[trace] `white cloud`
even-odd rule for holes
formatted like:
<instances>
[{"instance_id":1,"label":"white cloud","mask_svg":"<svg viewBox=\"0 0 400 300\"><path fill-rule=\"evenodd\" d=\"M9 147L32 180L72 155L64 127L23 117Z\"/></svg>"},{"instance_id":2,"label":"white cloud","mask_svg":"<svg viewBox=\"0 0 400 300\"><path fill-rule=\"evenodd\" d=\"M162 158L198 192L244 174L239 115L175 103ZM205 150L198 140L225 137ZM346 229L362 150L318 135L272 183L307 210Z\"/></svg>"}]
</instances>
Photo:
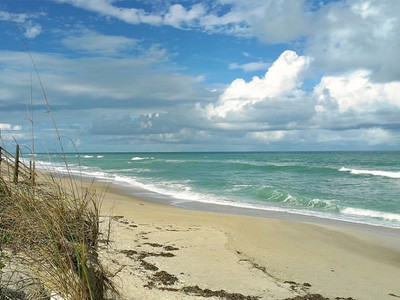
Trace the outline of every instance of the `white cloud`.
<instances>
[{"instance_id":1,"label":"white cloud","mask_svg":"<svg viewBox=\"0 0 400 300\"><path fill-rule=\"evenodd\" d=\"M374 145L387 144L391 145L392 144L396 144L396 139L394 135L389 131L378 127L373 127L375 128L370 128L362 131L361 138L366 141L370 145Z\"/></svg>"},{"instance_id":2,"label":"white cloud","mask_svg":"<svg viewBox=\"0 0 400 300\"><path fill-rule=\"evenodd\" d=\"M399 139L396 131L399 126L400 105L398 96L400 92L399 82L383 83L373 82L367 70L323 77L311 92L302 88L303 74L312 64L309 58L297 55L294 51L284 51L262 77L255 77L249 81L238 79L234 81L223 90L218 98L198 87L198 78L173 72L170 68L163 69L155 68L157 61L138 58L67 58L59 55L32 53L36 60L51 103L61 107L57 113L62 114L65 123L86 123L87 129L94 118L98 119L91 127L91 136L110 136L129 135L150 144L159 143L161 151L163 143L203 144L218 148L223 142L228 150L230 143L252 150L251 146L285 147L290 144L308 147L315 144L324 145L329 149L336 146L345 149L347 145L356 145L360 148L398 145ZM16 80L29 70L29 61L24 53L4 52L0 52L0 63L4 66L0 78L0 85L15 90L15 96L29 81L29 76L25 75L26 83ZM12 107L17 97L10 97L1 101L1 111L4 129L19 130L7 113L7 104ZM70 109L69 115L71 120L65 118L64 106ZM98 118L99 115L113 115L113 118ZM127 119L119 117L123 114L132 116ZM35 114L36 118L42 118L41 114ZM203 104L214 100L214 104ZM81 124L77 128L86 128ZM21 103L22 108L27 103Z\"/></svg>"},{"instance_id":3,"label":"white cloud","mask_svg":"<svg viewBox=\"0 0 400 300\"><path fill-rule=\"evenodd\" d=\"M398 50L400 46L400 1L362 0L347 0L323 2L318 3L304 0L295 1L287 0L276 1L270 0L219 0L222 4L231 5L231 11L235 11L238 17L236 23L244 22L248 29L248 33L266 43L299 43L305 45L304 54L315 58L317 66L325 72L342 72L366 69L372 71L374 80L385 81L400 81L400 61L398 57Z\"/></svg>"},{"instance_id":4,"label":"white cloud","mask_svg":"<svg viewBox=\"0 0 400 300\"><path fill-rule=\"evenodd\" d=\"M309 57L299 56L294 51L285 51L272 65L266 72L264 77L254 77L249 83L242 79L236 79L224 89L216 103L205 106L197 105L197 111L203 114L211 128L236 135L245 132L243 139L254 145L301 145L309 149L309 145L320 145L326 149L345 149L351 145L352 149L362 149L368 147L392 146L399 144L399 135L397 131L400 127L399 117L400 113L400 81L388 83L377 83L372 80L370 71L360 70L353 72L327 76L323 76L318 84L311 90L301 88L304 80L302 74L314 63Z\"/></svg>"},{"instance_id":5,"label":"white cloud","mask_svg":"<svg viewBox=\"0 0 400 300\"><path fill-rule=\"evenodd\" d=\"M74 6L96 12L109 17L113 17L123 21L127 23L134 24L138 24L142 23L154 25L159 25L163 19L160 16L146 13L146 12L140 9L132 8L128 8L118 7L113 5L113 1L105 0L56 0L57 2L64 3L68 3Z\"/></svg>"},{"instance_id":6,"label":"white cloud","mask_svg":"<svg viewBox=\"0 0 400 300\"><path fill-rule=\"evenodd\" d=\"M268 144L277 142L282 140L286 137L289 132L287 131L277 130L279 131L274 131L254 132L250 132L245 136L256 141Z\"/></svg>"},{"instance_id":7,"label":"white cloud","mask_svg":"<svg viewBox=\"0 0 400 300\"><path fill-rule=\"evenodd\" d=\"M19 125L14 125L6 123L0 123L0 130L13 131L18 131L22 130L22 127Z\"/></svg>"},{"instance_id":8,"label":"white cloud","mask_svg":"<svg viewBox=\"0 0 400 300\"><path fill-rule=\"evenodd\" d=\"M250 34L267 43L288 43L299 42L305 45L305 54L316 59L315 67L319 67L324 72L342 72L364 69L371 70L374 80L387 81L400 81L400 62L397 51L400 47L400 1L362 0L348 0L314 3L304 0L295 1L287 0L276 1L270 0L221 0L221 2L232 6L232 11L236 11L239 18L236 23L244 22Z\"/></svg>"},{"instance_id":9,"label":"white cloud","mask_svg":"<svg viewBox=\"0 0 400 300\"><path fill-rule=\"evenodd\" d=\"M199 20L200 28L208 32L215 32L233 35L240 36L251 36L250 29L245 16L245 12L238 10L232 9L224 14L220 15L210 12Z\"/></svg>"},{"instance_id":10,"label":"white cloud","mask_svg":"<svg viewBox=\"0 0 400 300\"><path fill-rule=\"evenodd\" d=\"M373 80L382 82L395 81L400 81L400 63L398 52L400 45L400 1L364 0L347 0L318 2L302 0L297 1L285 0L278 1L270 0L220 0L222 3L232 5L232 11L236 11L243 19L251 34L266 43L298 43L305 45L304 54L315 59L314 67L325 73L335 72L340 73L362 69L370 70Z\"/></svg>"},{"instance_id":11,"label":"white cloud","mask_svg":"<svg viewBox=\"0 0 400 300\"><path fill-rule=\"evenodd\" d=\"M0 123L0 130L9 130L11 129L11 125L6 123Z\"/></svg>"},{"instance_id":12,"label":"white cloud","mask_svg":"<svg viewBox=\"0 0 400 300\"><path fill-rule=\"evenodd\" d=\"M141 9L118 6L118 1L104 0L55 0L59 2L66 3L132 24L147 24L155 26L167 25L179 28L202 30L207 32L249 37L256 37L263 42L271 44L282 43L295 43L304 46L304 54L315 59L314 66L325 72L336 72L340 73L362 69L366 69L372 72L373 79L377 81L400 81L400 61L398 57L398 50L400 46L400 1L362 0L346 0L323 2L303 0L294 1L290 0L252 0L219 0L213 3L205 2L192 5L176 4L169 5L169 1L162 1L163 5L153 6L159 8L152 11L146 11Z\"/></svg>"},{"instance_id":13,"label":"white cloud","mask_svg":"<svg viewBox=\"0 0 400 300\"><path fill-rule=\"evenodd\" d=\"M179 28L185 25L190 26L201 18L205 13L205 9L203 5L199 4L193 5L191 9L186 9L180 4L175 4L170 6L169 10L164 16L164 23L171 26Z\"/></svg>"},{"instance_id":14,"label":"white cloud","mask_svg":"<svg viewBox=\"0 0 400 300\"><path fill-rule=\"evenodd\" d=\"M258 36L261 40L267 43L282 43L296 40L304 36L307 32L310 20L307 10L307 6L304 0L293 1L291 0L282 0L280 1L268 0L266 1L256 1L240 2L243 11L248 11L250 16L247 20L254 35Z\"/></svg>"},{"instance_id":15,"label":"white cloud","mask_svg":"<svg viewBox=\"0 0 400 300\"><path fill-rule=\"evenodd\" d=\"M375 112L382 109L400 109L400 97L398 96L400 91L400 82L382 83L375 83L370 80L370 72L362 70L345 75L327 76L323 76L319 84L315 87L314 92L319 101L315 109L319 112L328 111L332 109L332 103L336 104L339 113L343 113L351 111L358 113Z\"/></svg>"},{"instance_id":16,"label":"white cloud","mask_svg":"<svg viewBox=\"0 0 400 300\"><path fill-rule=\"evenodd\" d=\"M236 69L240 69L244 71L245 72L252 72L259 71L267 69L270 65L269 63L261 62L263 61L259 61L257 62L253 62L242 64L233 63L229 64L229 69L233 70Z\"/></svg>"},{"instance_id":17,"label":"white cloud","mask_svg":"<svg viewBox=\"0 0 400 300\"><path fill-rule=\"evenodd\" d=\"M12 21L18 23L22 23L26 22L29 17L29 15L24 13L20 14L7 12L8 11L0 11L0 21Z\"/></svg>"},{"instance_id":18,"label":"white cloud","mask_svg":"<svg viewBox=\"0 0 400 300\"><path fill-rule=\"evenodd\" d=\"M142 9L133 8L121 7L114 5L115 1L103 0L56 0L57 2L64 3L68 3L76 7L82 8L91 11L99 13L104 16L108 17L112 17L130 24L146 24L158 26L163 24L165 22L163 16L159 13L148 13Z\"/></svg>"},{"instance_id":19,"label":"white cloud","mask_svg":"<svg viewBox=\"0 0 400 300\"><path fill-rule=\"evenodd\" d=\"M124 51L129 49L137 45L138 41L134 39L116 35L107 35L101 34L91 30L84 29L78 34L70 35L62 40L63 45L75 50L81 50L100 54L111 55L119 54Z\"/></svg>"},{"instance_id":20,"label":"white cloud","mask_svg":"<svg viewBox=\"0 0 400 300\"><path fill-rule=\"evenodd\" d=\"M372 78L376 81L386 82L391 81L400 81L400 61L398 57L398 50L400 46L400 1L362 0L348 0L314 3L304 0L295 1L287 0L276 1L272 0L220 0L221 4L230 6L230 10L226 15L232 14L236 17L230 20L230 25L245 28L247 36L254 36L266 43L299 43L305 46L304 54L315 59L314 67L318 67L323 72L336 72L340 73L362 69L366 69L372 72ZM218 23L223 24L221 15L215 21L214 27L218 28ZM227 30L225 33L236 34Z\"/></svg>"},{"instance_id":21,"label":"white cloud","mask_svg":"<svg viewBox=\"0 0 400 300\"><path fill-rule=\"evenodd\" d=\"M29 23L26 27L26 29L24 33L24 36L30 39L34 39L35 38L41 33L42 29L40 25L36 24L31 24Z\"/></svg>"},{"instance_id":22,"label":"white cloud","mask_svg":"<svg viewBox=\"0 0 400 300\"><path fill-rule=\"evenodd\" d=\"M158 107L164 109L176 101L180 103L205 100L212 94L200 85L199 78L179 73L173 67L166 59L161 49L153 47L149 57L144 54L138 57L117 58L108 56L72 58L55 54L31 52L35 60L47 94L53 105L60 105L74 109L102 107L129 107L141 109L149 107ZM32 69L28 55L23 52L0 51L0 65L5 66L0 73L0 96L2 109L11 108L19 104L26 106L24 101L21 97L21 91L28 88L29 82L29 73ZM34 95L35 101L39 101L41 96L37 89L37 80L33 77ZM159 68L162 63L165 68Z\"/></svg>"},{"instance_id":23,"label":"white cloud","mask_svg":"<svg viewBox=\"0 0 400 300\"><path fill-rule=\"evenodd\" d=\"M293 51L284 51L266 72L264 77L254 77L249 83L242 79L236 79L222 92L217 102L198 109L204 113L209 120L217 128L225 130L247 130L258 133L250 136L260 138L264 135L259 132L281 132L282 128L287 131L310 129L344 130L357 129L380 128L385 131L370 130L370 134L378 132L383 137L400 126L399 116L400 112L400 81L385 83L378 83L373 81L371 71L362 70L329 76L323 76L313 90L309 91L301 87L304 79L302 75L313 63L309 57L299 56ZM273 139L276 135L266 135L266 139Z\"/></svg>"},{"instance_id":24,"label":"white cloud","mask_svg":"<svg viewBox=\"0 0 400 300\"><path fill-rule=\"evenodd\" d=\"M104 16L118 19L127 23L135 25L140 24L146 24L155 26L168 25L177 28L195 28L211 32L220 32L239 35L248 35L248 29L246 24L244 12L233 9L224 14L220 15L213 12L210 7L199 3L192 5L189 9L180 4L176 4L170 5L167 9L151 12L147 12L142 9L122 7L116 5L117 1L101 0L54 0L60 3L68 3L76 7L99 13Z\"/></svg>"},{"instance_id":25,"label":"white cloud","mask_svg":"<svg viewBox=\"0 0 400 300\"><path fill-rule=\"evenodd\" d=\"M20 29L19 29L27 39L33 39L37 37L41 33L42 29L40 25L33 22L32 20L44 15L44 13L26 14L28 13L13 13L4 11L0 11L0 21L12 22L18 27L25 27Z\"/></svg>"},{"instance_id":26,"label":"white cloud","mask_svg":"<svg viewBox=\"0 0 400 300\"><path fill-rule=\"evenodd\" d=\"M241 79L236 79L227 87L216 105L210 105L206 108L209 118L217 117L226 118L229 113L241 114L244 111L254 108L254 105L261 102L276 101L281 98L290 97L297 97L303 93L299 89L302 82L301 74L309 66L309 59L303 56L299 56L293 51L287 50L281 54L279 58L275 61L262 78L255 76L249 83Z\"/></svg>"},{"instance_id":27,"label":"white cloud","mask_svg":"<svg viewBox=\"0 0 400 300\"><path fill-rule=\"evenodd\" d=\"M316 65L325 72L338 72L353 71L359 69L367 69L372 71L373 80L386 81L400 81L400 63L397 50L400 46L400 1L355 0L334 2L313 13L313 27L308 30L305 50L307 54L314 57Z\"/></svg>"}]
</instances>

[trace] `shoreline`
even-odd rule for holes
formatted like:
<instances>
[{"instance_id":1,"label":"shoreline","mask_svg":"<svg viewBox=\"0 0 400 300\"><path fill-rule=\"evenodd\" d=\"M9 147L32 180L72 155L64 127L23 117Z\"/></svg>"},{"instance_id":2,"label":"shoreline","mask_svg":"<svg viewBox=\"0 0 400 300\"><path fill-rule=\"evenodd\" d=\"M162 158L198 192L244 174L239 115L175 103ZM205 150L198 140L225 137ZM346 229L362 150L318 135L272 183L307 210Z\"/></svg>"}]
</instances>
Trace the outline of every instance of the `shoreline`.
<instances>
[{"instance_id":1,"label":"shoreline","mask_svg":"<svg viewBox=\"0 0 400 300\"><path fill-rule=\"evenodd\" d=\"M334 299L391 299L400 296L400 290L397 280L400 276L400 236L396 230L382 234L382 230L362 230L357 226L335 226L331 224L243 215L188 209L133 196L123 187L111 183L107 189L106 183L94 181L93 186L97 191L108 190L102 202L102 214L116 216L113 242L114 260L122 264L130 264L129 256L120 253L142 253L138 256L132 255L142 263L134 268L139 272L130 275L121 271L120 276L124 276L124 282L137 282L132 286L121 285L125 294L134 293L141 299L203 299L176 292L167 292L164 285L156 284L152 288L146 287L146 283L156 272L146 270L143 265L149 264L177 278L177 282L187 286L195 286L216 291L222 290L245 295L260 295L261 299L291 299L291 297L317 294ZM170 259L160 257L165 251L156 255L151 245L164 245L179 250L171 252L175 256ZM154 257L143 260L139 259L144 252ZM103 256L109 256L111 251L107 250ZM110 267L118 270L118 265Z\"/></svg>"},{"instance_id":2,"label":"shoreline","mask_svg":"<svg viewBox=\"0 0 400 300\"><path fill-rule=\"evenodd\" d=\"M380 211L366 208L367 206L349 205L328 207L328 209L320 208L314 208L314 206L286 205L285 203L253 202L255 199L247 201L248 197L244 194L238 198L230 198L230 194L217 195L209 195L203 191L199 191L192 193L182 193L180 190L176 191L172 189L164 188L162 184L158 185L150 180L141 181L134 177L132 178L126 175L112 172L104 171L75 170L71 169L72 175L81 180L89 181L94 178L97 180L106 184L110 182L117 184L130 195L156 202L165 203L175 206L189 209L224 212L230 214L242 214L252 216L257 216L271 218L280 218L303 222L321 223L335 226L356 227L363 228L368 231L378 231L393 232L400 230L399 215L395 213L391 213L387 210ZM59 170L61 174L64 172Z\"/></svg>"},{"instance_id":3,"label":"shoreline","mask_svg":"<svg viewBox=\"0 0 400 300\"><path fill-rule=\"evenodd\" d=\"M182 200L174 198L171 196L161 194L141 188L128 186L121 183L103 178L99 179L92 176L71 174L75 180L79 180L86 184L92 183L96 186L109 186L114 193L122 195L143 201L183 209L194 211L214 213L218 213L226 215L234 215L270 219L299 223L313 224L319 226L326 226L368 234L374 235L378 239L383 237L387 245L400 249L400 228L388 227L381 225L365 223L319 216L314 216L307 214L302 214L294 212L264 209L250 208L215 203L211 203L189 200ZM66 174L50 172L46 171L45 173L51 173L54 177L63 178Z\"/></svg>"},{"instance_id":4,"label":"shoreline","mask_svg":"<svg viewBox=\"0 0 400 300\"><path fill-rule=\"evenodd\" d=\"M96 182L99 184L112 185L116 192L128 196L146 201L195 211L212 212L230 215L239 215L243 216L282 220L293 222L309 223L319 225L325 225L358 231L366 233L379 234L383 234L389 237L400 237L400 228L395 227L391 227L375 224L371 224L349 220L331 218L318 215L303 214L296 212L290 212L290 211L245 207L236 206L227 204L211 203L173 198L172 196L165 195L143 189L135 188L130 187L111 180L109 181L102 179ZM87 183L98 179L88 176L78 177Z\"/></svg>"}]
</instances>

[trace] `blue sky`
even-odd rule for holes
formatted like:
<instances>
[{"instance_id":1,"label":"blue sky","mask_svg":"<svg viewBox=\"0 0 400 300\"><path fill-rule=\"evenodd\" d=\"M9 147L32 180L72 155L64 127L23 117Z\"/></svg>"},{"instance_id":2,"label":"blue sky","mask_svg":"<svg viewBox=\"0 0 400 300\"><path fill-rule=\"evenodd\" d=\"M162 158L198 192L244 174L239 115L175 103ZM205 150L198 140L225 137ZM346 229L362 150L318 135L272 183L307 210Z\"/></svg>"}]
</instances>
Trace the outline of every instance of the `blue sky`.
<instances>
[{"instance_id":1,"label":"blue sky","mask_svg":"<svg viewBox=\"0 0 400 300\"><path fill-rule=\"evenodd\" d=\"M75 144L80 152L94 151L272 151L323 150L400 150L400 0L347 0L325 1L297 0L230 0L200 1L146 0L138 1L102 0L69 0L35 1L7 0L0 3L0 121L1 143L6 146L18 141L27 152L31 145L32 118L37 151L60 151L52 120L54 116L65 151L72 151ZM24 44L28 47L34 60L50 105L50 113L40 87L40 83Z\"/></svg>"}]
</instances>

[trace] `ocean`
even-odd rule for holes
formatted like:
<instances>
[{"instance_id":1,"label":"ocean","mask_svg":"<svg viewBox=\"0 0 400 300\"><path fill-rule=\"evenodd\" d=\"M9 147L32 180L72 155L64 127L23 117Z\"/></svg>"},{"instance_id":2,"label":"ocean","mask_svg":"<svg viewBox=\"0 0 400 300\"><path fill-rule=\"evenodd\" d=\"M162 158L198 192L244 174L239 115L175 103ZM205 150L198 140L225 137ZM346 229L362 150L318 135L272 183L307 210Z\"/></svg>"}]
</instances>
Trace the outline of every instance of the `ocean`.
<instances>
[{"instance_id":1,"label":"ocean","mask_svg":"<svg viewBox=\"0 0 400 300\"><path fill-rule=\"evenodd\" d=\"M65 154L71 174L88 177L94 177L101 181L112 182L125 187L133 195L165 201L174 205L182 206L186 203L198 203L250 209L261 211L280 212L395 228L400 228L400 152L240 152L236 153L198 152L194 153L93 153ZM37 165L43 169L58 172L65 172L66 168L63 156L58 154L36 154Z\"/></svg>"}]
</instances>

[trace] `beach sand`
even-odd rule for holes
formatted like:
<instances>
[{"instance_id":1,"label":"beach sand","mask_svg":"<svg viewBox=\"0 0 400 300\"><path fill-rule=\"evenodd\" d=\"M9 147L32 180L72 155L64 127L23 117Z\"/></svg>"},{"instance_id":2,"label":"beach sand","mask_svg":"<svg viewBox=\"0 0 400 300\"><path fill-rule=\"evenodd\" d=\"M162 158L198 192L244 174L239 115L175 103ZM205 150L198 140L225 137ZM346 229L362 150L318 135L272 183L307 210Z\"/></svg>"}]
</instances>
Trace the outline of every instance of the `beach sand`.
<instances>
[{"instance_id":1,"label":"beach sand","mask_svg":"<svg viewBox=\"0 0 400 300\"><path fill-rule=\"evenodd\" d=\"M400 245L398 232L393 235L378 234L379 230L372 233L362 230L319 224L311 224L272 219L190 210L152 202L126 195L125 191L111 184L102 202L100 257L103 265L114 275L114 282L120 290L122 299L202 299L206 296L213 296L209 299L378 299L400 299ZM94 187L99 194L103 194L106 185L94 183ZM326 298L294 298L318 293Z\"/></svg>"}]
</instances>

